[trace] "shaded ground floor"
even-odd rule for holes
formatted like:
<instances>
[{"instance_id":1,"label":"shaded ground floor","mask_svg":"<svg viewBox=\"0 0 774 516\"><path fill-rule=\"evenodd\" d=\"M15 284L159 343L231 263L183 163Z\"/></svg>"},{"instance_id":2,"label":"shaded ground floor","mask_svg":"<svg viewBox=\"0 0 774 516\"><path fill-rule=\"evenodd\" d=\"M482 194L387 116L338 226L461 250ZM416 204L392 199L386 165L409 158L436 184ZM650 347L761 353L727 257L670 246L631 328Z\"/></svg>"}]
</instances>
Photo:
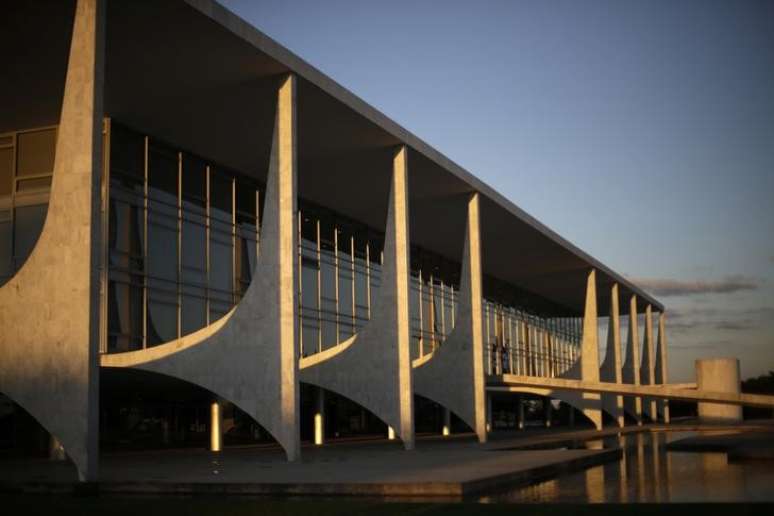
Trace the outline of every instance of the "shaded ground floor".
<instances>
[{"instance_id":1,"label":"shaded ground floor","mask_svg":"<svg viewBox=\"0 0 774 516\"><path fill-rule=\"evenodd\" d=\"M213 427L212 404L219 403L220 426L223 448L277 444L272 436L257 422L232 404L195 385L165 376L136 370L107 368L102 370L100 381L100 448L102 452L178 449L205 449L210 447ZM303 443L315 443L316 435L327 444L345 441L384 439L388 434L387 426L367 409L342 396L302 383L300 390L300 436ZM505 431L529 428L585 428L591 426L581 412L564 403L539 396L524 394L492 393L488 402L488 419L491 431ZM21 407L0 393L0 458L47 457L55 444L45 429ZM465 434L471 431L460 419L429 399L414 396L415 430L418 436L451 435Z\"/></svg>"}]
</instances>

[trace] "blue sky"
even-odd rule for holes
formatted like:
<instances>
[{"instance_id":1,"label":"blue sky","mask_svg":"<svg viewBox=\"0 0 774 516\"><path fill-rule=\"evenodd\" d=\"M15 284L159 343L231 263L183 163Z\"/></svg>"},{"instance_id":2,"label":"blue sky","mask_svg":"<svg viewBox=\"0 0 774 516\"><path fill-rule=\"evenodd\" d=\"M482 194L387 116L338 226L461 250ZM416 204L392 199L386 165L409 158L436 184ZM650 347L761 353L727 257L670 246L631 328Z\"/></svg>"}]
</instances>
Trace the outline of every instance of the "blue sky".
<instances>
[{"instance_id":1,"label":"blue sky","mask_svg":"<svg viewBox=\"0 0 774 516\"><path fill-rule=\"evenodd\" d=\"M225 5L479 177L572 242L656 294L668 308L671 381L692 381L694 359L705 356L739 356L744 378L774 370L774 1L478 1L474 2L388 1L228 1Z\"/></svg>"}]
</instances>

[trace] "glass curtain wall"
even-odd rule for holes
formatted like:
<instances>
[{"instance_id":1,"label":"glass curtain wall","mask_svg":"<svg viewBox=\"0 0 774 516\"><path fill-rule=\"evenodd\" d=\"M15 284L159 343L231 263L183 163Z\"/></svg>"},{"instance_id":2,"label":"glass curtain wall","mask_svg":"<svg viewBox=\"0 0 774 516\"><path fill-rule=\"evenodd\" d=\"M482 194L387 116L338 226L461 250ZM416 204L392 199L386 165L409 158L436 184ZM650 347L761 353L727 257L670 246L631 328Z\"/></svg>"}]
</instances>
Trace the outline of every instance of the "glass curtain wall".
<instances>
[{"instance_id":1,"label":"glass curtain wall","mask_svg":"<svg viewBox=\"0 0 774 516\"><path fill-rule=\"evenodd\" d=\"M104 352L136 350L164 343L195 331L224 316L240 300L249 285L258 254L261 190L255 181L153 138L112 122L109 133L109 157L107 164L109 181L108 228L108 327ZM370 318L372 306L380 291L384 235L369 227L311 203L300 201L298 219L300 356L308 356L345 341L361 329ZM484 299L487 373L492 374L510 373L546 376L560 375L577 360L580 337L580 318L541 318L513 304ZM411 247L410 316L412 358L423 357L441 345L454 328L459 294L459 265L420 248ZM23 223L41 225L46 210L43 204L43 216L38 219L17 215L12 226L0 226L7 233ZM32 245L24 239L12 238L14 249ZM13 178L13 188L18 189L20 180ZM37 234L25 229L24 235Z\"/></svg>"},{"instance_id":2,"label":"glass curtain wall","mask_svg":"<svg viewBox=\"0 0 774 516\"><path fill-rule=\"evenodd\" d=\"M250 282L250 276L257 259L261 191L254 180L207 162L198 157L112 122L109 136L108 279L108 326L105 352L119 352L145 348L173 340L208 325L227 313L241 298Z\"/></svg>"},{"instance_id":3,"label":"glass curtain wall","mask_svg":"<svg viewBox=\"0 0 774 516\"><path fill-rule=\"evenodd\" d=\"M441 256L413 246L411 250L410 313L410 320L412 351L412 359L421 357L432 352L445 341L454 326L456 314L455 308L458 304L460 265L445 259Z\"/></svg>"},{"instance_id":4,"label":"glass curtain wall","mask_svg":"<svg viewBox=\"0 0 774 516\"><path fill-rule=\"evenodd\" d=\"M546 377L554 377L563 374L575 363L579 356L582 331L582 318L576 317L569 318L541 317L527 312L520 308L483 299L486 374L511 374Z\"/></svg>"},{"instance_id":5,"label":"glass curtain wall","mask_svg":"<svg viewBox=\"0 0 774 516\"><path fill-rule=\"evenodd\" d=\"M372 304L380 293L384 235L362 224L312 204L301 202L299 217L299 285L301 356L308 356L329 348L344 341L359 331L370 318ZM458 302L459 266L433 253L414 247L411 251L411 281L410 300L412 357L416 358L432 351L444 341L454 327L455 309Z\"/></svg>"},{"instance_id":6,"label":"glass curtain wall","mask_svg":"<svg viewBox=\"0 0 774 516\"><path fill-rule=\"evenodd\" d=\"M253 180L116 123L109 123L107 174L109 181L109 201L107 210L108 242L107 337L104 352L129 351L157 345L196 331L223 316L241 299L250 283L258 255L261 199L261 187ZM372 305L380 290L384 235L362 224L315 205L300 200L298 221L299 243L299 316L301 356L307 356L341 343L359 331L370 318ZM56 126L0 134L0 285L6 282L23 264L37 240L45 220L54 161ZM583 319L540 317L511 302L499 302L488 298L484 300L485 361L488 374L508 373L541 376L558 376L571 367L578 358ZM420 248L411 247L410 315L412 359L433 352L447 338L455 324L459 285L459 265Z\"/></svg>"},{"instance_id":7,"label":"glass curtain wall","mask_svg":"<svg viewBox=\"0 0 774 516\"><path fill-rule=\"evenodd\" d=\"M301 357L308 356L329 348L348 339L361 329L371 316L371 303L381 285L381 273L383 236L364 225L313 204L301 201L298 219L299 265L299 314Z\"/></svg>"},{"instance_id":8,"label":"glass curtain wall","mask_svg":"<svg viewBox=\"0 0 774 516\"><path fill-rule=\"evenodd\" d=\"M42 230L46 215L54 164L56 137L56 127L44 127L33 129L0 134L0 285L6 283L22 266L34 247Z\"/></svg>"},{"instance_id":9,"label":"glass curtain wall","mask_svg":"<svg viewBox=\"0 0 774 516\"><path fill-rule=\"evenodd\" d=\"M531 297L500 281L487 277L484 282L485 294L483 301L484 337L485 341L484 358L486 374L511 374L546 377L553 377L561 375L574 365L580 355L580 348L582 333L582 317L557 317L546 315L550 308L536 308Z\"/></svg>"}]
</instances>

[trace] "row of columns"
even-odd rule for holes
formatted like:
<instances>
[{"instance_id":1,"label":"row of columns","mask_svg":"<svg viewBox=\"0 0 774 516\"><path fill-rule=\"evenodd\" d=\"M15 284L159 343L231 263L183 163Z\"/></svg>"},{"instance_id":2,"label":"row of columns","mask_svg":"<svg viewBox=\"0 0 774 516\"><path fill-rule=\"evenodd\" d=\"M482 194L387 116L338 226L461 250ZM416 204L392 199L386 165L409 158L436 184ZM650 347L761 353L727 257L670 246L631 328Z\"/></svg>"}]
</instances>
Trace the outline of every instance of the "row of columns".
<instances>
[{"instance_id":1,"label":"row of columns","mask_svg":"<svg viewBox=\"0 0 774 516\"><path fill-rule=\"evenodd\" d=\"M186 355L162 346L141 352L155 359L144 363L141 354L111 362L103 356L102 365L142 368L192 381L231 401L267 427L285 450L290 461L299 458L299 386L297 274L296 208L297 198L297 154L296 77L290 73L279 82L266 200L259 265L250 291L225 322L213 329L205 341L189 344ZM56 237L67 241L51 246L56 255L44 264L57 274L73 272L83 287L81 333L67 336L75 347L64 350L71 355L78 354L78 373L51 384L52 400L59 400L58 392L77 387L77 392L62 402L73 405L80 418L49 420L53 409L14 391L16 382L6 388L48 427L72 457L83 480L97 479L98 343L98 214L92 209L99 205L98 185L101 174L99 126L104 116L101 101L103 95L104 3L99 0L78 0L66 80L49 214L43 233L29 263L33 267L52 235L51 227L59 228L73 212L71 189L83 196L84 213L78 213L79 232L71 239L65 231ZM385 246L383 300L388 333L373 362L382 365L386 356L395 369L381 379L369 400L384 401L390 436L399 436L408 450L414 446L412 368L410 356L409 299L408 148L401 144L395 151ZM466 321L459 328L466 333L454 356L469 365L460 381L471 386L460 403L466 420L484 442L485 403L479 209L478 193L470 194L462 283L467 285ZM592 269L588 275L580 373L584 380L599 380L597 341L596 272ZM656 370L666 382L666 349L660 349L661 365L656 366L652 346L652 323L645 324L648 350L639 375L630 374L632 381L653 383ZM72 294L63 302L35 282L29 284L50 297L28 313L56 313L65 305L74 306ZM211 404L212 449L222 448L222 413L220 403ZM600 394L582 393L583 410L595 423L600 422ZM324 394L317 401L315 442L323 443ZM7 329L19 327L20 317L2 310ZM34 376L18 381L19 388L36 392ZM6 285L8 306L15 306L19 301ZM443 428L450 432L448 403ZM660 320L660 348L665 340ZM39 327L51 327L50 321L41 321ZM78 250L80 258L74 261L72 250Z\"/></svg>"},{"instance_id":2,"label":"row of columns","mask_svg":"<svg viewBox=\"0 0 774 516\"><path fill-rule=\"evenodd\" d=\"M626 349L626 362L621 363L619 288L617 283L611 287L611 296L606 358L600 368L599 380L603 382L639 385L651 385L667 383L665 312L660 312L658 318L658 335L655 343L653 336L653 310L650 304L646 305L645 312L644 337L642 345L642 357L640 351L638 297L633 293L629 300L629 313ZM614 418L619 427L624 426L624 411L629 412L636 420L638 424L642 424L643 411L652 421L656 421L660 412L665 423L669 421L668 401L637 397L626 397L616 394L604 394L602 398L604 407Z\"/></svg>"}]
</instances>

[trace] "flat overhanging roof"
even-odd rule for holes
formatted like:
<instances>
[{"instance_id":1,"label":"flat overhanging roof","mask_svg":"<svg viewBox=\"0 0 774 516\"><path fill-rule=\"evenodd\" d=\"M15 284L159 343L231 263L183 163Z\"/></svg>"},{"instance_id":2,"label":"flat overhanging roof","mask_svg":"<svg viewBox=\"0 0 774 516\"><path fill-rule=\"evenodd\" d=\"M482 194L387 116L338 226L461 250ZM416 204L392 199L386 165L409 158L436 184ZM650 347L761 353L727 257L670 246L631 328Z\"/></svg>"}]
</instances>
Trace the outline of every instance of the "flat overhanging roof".
<instances>
[{"instance_id":1,"label":"flat overhanging roof","mask_svg":"<svg viewBox=\"0 0 774 516\"><path fill-rule=\"evenodd\" d=\"M467 195L475 191L481 194L482 265L485 273L553 302L566 315L580 315L584 311L586 275L590 267L597 269L598 311L603 317L609 310L611 284L619 283L622 314L628 312L628 297L637 294L641 312L647 303L660 312L663 304L539 222L485 183L245 21L212 0L182 0L163 2L143 0L130 2L107 2L105 114L219 163L263 179L266 173L274 118L275 86L278 75L293 71L298 77L298 127L299 195L377 228L384 228L391 169L391 149L404 142L409 148L410 234L412 242L459 262L463 247ZM38 99L57 98L37 105L35 116L9 111L6 122L17 128L57 123L72 19L72 2L46 2L46 9L57 9L57 18L46 21L44 38L50 43L29 48L24 60L12 64L24 73L10 85L0 85L4 98L26 98L24 91L39 91ZM2 40L14 41L14 34L8 31ZM47 68L48 79L39 71Z\"/></svg>"}]
</instances>

